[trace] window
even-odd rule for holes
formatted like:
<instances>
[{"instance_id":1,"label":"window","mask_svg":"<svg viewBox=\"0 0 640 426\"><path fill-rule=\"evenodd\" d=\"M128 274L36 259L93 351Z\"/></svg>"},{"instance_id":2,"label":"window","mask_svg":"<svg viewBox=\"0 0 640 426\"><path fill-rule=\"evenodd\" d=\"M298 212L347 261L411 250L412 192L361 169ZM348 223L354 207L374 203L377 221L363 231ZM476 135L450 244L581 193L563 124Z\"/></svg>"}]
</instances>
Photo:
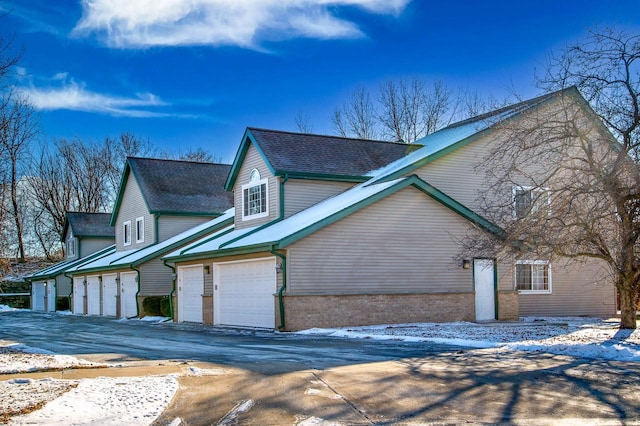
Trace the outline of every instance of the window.
<instances>
[{"instance_id":1,"label":"window","mask_svg":"<svg viewBox=\"0 0 640 426\"><path fill-rule=\"evenodd\" d=\"M250 175L250 183L242 186L242 204L243 218L247 219L251 219L268 216L268 179L260 179L260 174L257 169L253 169Z\"/></svg>"},{"instance_id":2,"label":"window","mask_svg":"<svg viewBox=\"0 0 640 426\"><path fill-rule=\"evenodd\" d=\"M521 260L516 262L516 271L515 275L516 281L516 289L521 292L551 293L551 269L548 261L532 260Z\"/></svg>"},{"instance_id":3,"label":"window","mask_svg":"<svg viewBox=\"0 0 640 426\"><path fill-rule=\"evenodd\" d=\"M67 242L67 257L70 258L75 256L75 238L71 237L73 238L68 239Z\"/></svg>"},{"instance_id":4,"label":"window","mask_svg":"<svg viewBox=\"0 0 640 426\"><path fill-rule=\"evenodd\" d=\"M131 245L131 221L125 221L123 225L123 245L126 246Z\"/></svg>"},{"instance_id":5,"label":"window","mask_svg":"<svg viewBox=\"0 0 640 426\"><path fill-rule=\"evenodd\" d=\"M545 204L550 205L550 194L548 189L516 186L515 186L513 190L514 216L517 219L521 219L532 213L534 213L541 209Z\"/></svg>"},{"instance_id":6,"label":"window","mask_svg":"<svg viewBox=\"0 0 640 426\"><path fill-rule=\"evenodd\" d=\"M140 217L136 219L136 230L135 228L136 236L136 243L140 243L144 242L144 217Z\"/></svg>"}]
</instances>

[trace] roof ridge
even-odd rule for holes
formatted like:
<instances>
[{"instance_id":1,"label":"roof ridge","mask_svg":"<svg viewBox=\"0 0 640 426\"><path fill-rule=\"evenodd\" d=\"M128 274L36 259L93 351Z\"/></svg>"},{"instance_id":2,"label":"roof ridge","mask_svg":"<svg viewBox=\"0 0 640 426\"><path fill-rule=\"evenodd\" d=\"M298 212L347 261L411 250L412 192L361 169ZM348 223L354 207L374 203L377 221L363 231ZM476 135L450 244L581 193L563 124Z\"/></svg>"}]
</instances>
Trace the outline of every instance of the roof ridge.
<instances>
[{"instance_id":1,"label":"roof ridge","mask_svg":"<svg viewBox=\"0 0 640 426\"><path fill-rule=\"evenodd\" d=\"M564 92L568 92L575 89L575 85L570 87L561 89L553 92L543 94L539 96L512 104L469 118L457 122L445 127L440 130L450 129L478 121L484 120L511 110L515 110L526 107L530 108L541 103Z\"/></svg>"},{"instance_id":2,"label":"roof ridge","mask_svg":"<svg viewBox=\"0 0 640 426\"><path fill-rule=\"evenodd\" d=\"M396 141L388 141L376 139L367 139L324 134L312 133L297 132L282 130L270 129L255 127L248 126L247 129L252 130L284 134L306 136L312 136L326 138L338 139L347 141L360 142L368 142L400 145L407 146L412 145L404 142Z\"/></svg>"},{"instance_id":3,"label":"roof ridge","mask_svg":"<svg viewBox=\"0 0 640 426\"><path fill-rule=\"evenodd\" d=\"M231 166L231 164L215 162L197 161L192 160L176 159L159 158L153 157L147 157L127 156L126 159L129 160L138 160L155 161L159 161L179 163L200 164L208 165Z\"/></svg>"}]
</instances>

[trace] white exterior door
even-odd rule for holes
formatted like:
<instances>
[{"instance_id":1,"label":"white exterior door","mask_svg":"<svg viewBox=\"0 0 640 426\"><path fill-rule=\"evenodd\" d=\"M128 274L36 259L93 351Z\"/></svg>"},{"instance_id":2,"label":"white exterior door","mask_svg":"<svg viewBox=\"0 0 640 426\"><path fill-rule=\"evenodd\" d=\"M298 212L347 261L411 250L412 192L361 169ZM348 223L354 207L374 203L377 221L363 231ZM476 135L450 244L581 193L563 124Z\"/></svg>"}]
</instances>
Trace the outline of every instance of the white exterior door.
<instances>
[{"instance_id":1,"label":"white exterior door","mask_svg":"<svg viewBox=\"0 0 640 426\"><path fill-rule=\"evenodd\" d=\"M275 257L262 260L243 261L214 264L214 324L268 328L275 328L275 306L276 280Z\"/></svg>"},{"instance_id":2,"label":"white exterior door","mask_svg":"<svg viewBox=\"0 0 640 426\"><path fill-rule=\"evenodd\" d=\"M102 303L102 314L105 316L117 316L117 274L108 274L102 276L102 292L103 296Z\"/></svg>"},{"instance_id":3,"label":"white exterior door","mask_svg":"<svg viewBox=\"0 0 640 426\"><path fill-rule=\"evenodd\" d=\"M73 277L73 314L85 314L84 309L85 288L84 281L85 277Z\"/></svg>"},{"instance_id":4,"label":"white exterior door","mask_svg":"<svg viewBox=\"0 0 640 426\"><path fill-rule=\"evenodd\" d=\"M473 273L474 277L475 297L476 321L484 321L495 320L495 284L494 263L494 259L474 259L474 268Z\"/></svg>"},{"instance_id":5,"label":"white exterior door","mask_svg":"<svg viewBox=\"0 0 640 426\"><path fill-rule=\"evenodd\" d=\"M56 309L56 291L55 280L51 280L47 281L46 289L47 301L47 311L50 312L54 312Z\"/></svg>"},{"instance_id":6,"label":"white exterior door","mask_svg":"<svg viewBox=\"0 0 640 426\"><path fill-rule=\"evenodd\" d=\"M46 289L45 282L33 282L32 285L32 310L37 311L45 311L45 299Z\"/></svg>"},{"instance_id":7,"label":"white exterior door","mask_svg":"<svg viewBox=\"0 0 640 426\"><path fill-rule=\"evenodd\" d=\"M129 318L138 316L136 295L138 291L138 286L136 281L137 275L134 271L129 273L120 273L120 283L121 287L120 292L120 301L121 307L120 314L122 318Z\"/></svg>"},{"instance_id":8,"label":"white exterior door","mask_svg":"<svg viewBox=\"0 0 640 426\"><path fill-rule=\"evenodd\" d=\"M88 276L87 279L87 315L100 315L100 281L99 276Z\"/></svg>"},{"instance_id":9,"label":"white exterior door","mask_svg":"<svg viewBox=\"0 0 640 426\"><path fill-rule=\"evenodd\" d=\"M192 265L194 266L178 267L178 322L203 322L203 306L202 298L204 291L204 282L203 265Z\"/></svg>"}]
</instances>

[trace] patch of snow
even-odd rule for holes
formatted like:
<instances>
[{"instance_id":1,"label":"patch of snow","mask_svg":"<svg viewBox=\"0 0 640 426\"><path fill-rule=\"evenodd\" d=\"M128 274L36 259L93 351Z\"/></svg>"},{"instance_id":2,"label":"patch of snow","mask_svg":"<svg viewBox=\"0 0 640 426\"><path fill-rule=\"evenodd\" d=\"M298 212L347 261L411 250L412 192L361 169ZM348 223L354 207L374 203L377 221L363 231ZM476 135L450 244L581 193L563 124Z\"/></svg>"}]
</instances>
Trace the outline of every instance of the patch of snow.
<instances>
[{"instance_id":1,"label":"patch of snow","mask_svg":"<svg viewBox=\"0 0 640 426\"><path fill-rule=\"evenodd\" d=\"M510 323L494 323L484 324L463 322L447 323L424 323L383 325L329 329L311 329L298 332L300 334L317 334L336 337L410 341L424 341L476 348L499 348L511 350L534 351L598 359L640 362L640 330L620 330L618 319L607 320L595 318L573 317L524 317L521 321Z\"/></svg>"},{"instance_id":2,"label":"patch of snow","mask_svg":"<svg viewBox=\"0 0 640 426\"><path fill-rule=\"evenodd\" d=\"M149 322L166 322L171 320L172 319L168 317L158 316L146 316L139 319L140 321Z\"/></svg>"},{"instance_id":3,"label":"patch of snow","mask_svg":"<svg viewBox=\"0 0 640 426\"><path fill-rule=\"evenodd\" d=\"M5 312L24 311L29 311L29 309L24 309L14 308L7 305L4 305L0 304L0 312Z\"/></svg>"},{"instance_id":4,"label":"patch of snow","mask_svg":"<svg viewBox=\"0 0 640 426\"><path fill-rule=\"evenodd\" d=\"M177 378L173 376L147 376L143 377L113 378L100 377L95 379L84 379L80 381L77 387L46 404L42 409L23 415L11 418L9 425L44 424L85 425L148 425L156 419L170 402L178 388Z\"/></svg>"},{"instance_id":5,"label":"patch of snow","mask_svg":"<svg viewBox=\"0 0 640 426\"><path fill-rule=\"evenodd\" d=\"M80 367L101 367L106 365L94 363L66 355L57 355L45 350L5 341L0 341L0 374L11 374L25 372L30 372L48 370L56 370Z\"/></svg>"}]
</instances>

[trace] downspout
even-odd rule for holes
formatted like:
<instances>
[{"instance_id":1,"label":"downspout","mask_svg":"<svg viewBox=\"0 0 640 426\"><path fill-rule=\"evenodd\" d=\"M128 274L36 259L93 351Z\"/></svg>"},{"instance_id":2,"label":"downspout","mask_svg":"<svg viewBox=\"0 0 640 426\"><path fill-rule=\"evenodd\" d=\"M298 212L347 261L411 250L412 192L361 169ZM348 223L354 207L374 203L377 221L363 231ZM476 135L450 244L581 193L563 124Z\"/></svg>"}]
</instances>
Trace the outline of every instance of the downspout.
<instances>
[{"instance_id":1,"label":"downspout","mask_svg":"<svg viewBox=\"0 0 640 426\"><path fill-rule=\"evenodd\" d=\"M174 316L174 311L173 298L175 294L176 288L176 284L177 276L175 267L168 264L166 260L162 260L164 265L172 270L172 289L169 295L170 310L171 316L172 321L175 321Z\"/></svg>"},{"instance_id":2,"label":"downspout","mask_svg":"<svg viewBox=\"0 0 640 426\"><path fill-rule=\"evenodd\" d=\"M137 291L135 295L136 307L136 316L132 318L139 318L140 316L140 311L138 301L138 296L141 290L141 274L140 270L135 268L132 263L131 265L130 263L129 268L137 273Z\"/></svg>"},{"instance_id":3,"label":"downspout","mask_svg":"<svg viewBox=\"0 0 640 426\"><path fill-rule=\"evenodd\" d=\"M282 254L275 251L275 245L272 245L270 251L274 255L280 258L282 262L282 285L278 291L278 298L280 319L280 323L277 328L281 330L285 328L285 312L284 305L283 294L286 289L287 277L286 256Z\"/></svg>"},{"instance_id":4,"label":"downspout","mask_svg":"<svg viewBox=\"0 0 640 426\"><path fill-rule=\"evenodd\" d=\"M282 262L282 285L278 291L278 299L280 319L280 323L278 326L279 331L285 329L285 314L283 294L286 289L287 277L286 256L275 251L275 245L272 245L270 251L274 255L280 258ZM280 184L280 192L279 196L280 206L280 212L278 221L282 220L285 217L284 186L290 177L286 173Z\"/></svg>"}]
</instances>

